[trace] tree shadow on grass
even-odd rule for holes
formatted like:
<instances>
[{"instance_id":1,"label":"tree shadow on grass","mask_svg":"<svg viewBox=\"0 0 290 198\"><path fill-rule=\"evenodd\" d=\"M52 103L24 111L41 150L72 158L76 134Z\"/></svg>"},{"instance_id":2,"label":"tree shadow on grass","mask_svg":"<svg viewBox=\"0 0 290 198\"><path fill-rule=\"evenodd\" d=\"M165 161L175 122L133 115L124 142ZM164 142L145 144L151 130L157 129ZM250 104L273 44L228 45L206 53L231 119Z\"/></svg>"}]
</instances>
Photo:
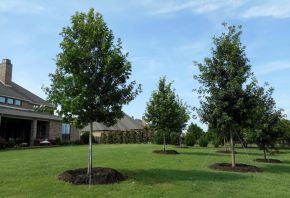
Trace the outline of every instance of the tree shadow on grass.
<instances>
[{"instance_id":1,"label":"tree shadow on grass","mask_svg":"<svg viewBox=\"0 0 290 198\"><path fill-rule=\"evenodd\" d=\"M236 173L220 172L217 171L215 172L199 170L183 170L161 169L139 169L137 170L121 170L122 173L126 175L130 179L147 184L166 183L180 181L198 181L221 182L231 182L235 180L245 179L249 177L250 176L237 174Z\"/></svg>"},{"instance_id":2,"label":"tree shadow on grass","mask_svg":"<svg viewBox=\"0 0 290 198\"><path fill-rule=\"evenodd\" d=\"M289 164L290 165L290 161L289 160L283 160L283 159L280 159L282 161L282 164ZM272 157L273 159L277 159L275 157ZM271 158L271 157L270 157Z\"/></svg>"},{"instance_id":3,"label":"tree shadow on grass","mask_svg":"<svg viewBox=\"0 0 290 198\"><path fill-rule=\"evenodd\" d=\"M238 154L243 155L255 156L259 156L263 157L263 153L260 153L256 152L258 153L254 152L250 152L242 151L238 151L238 153L236 154L240 155Z\"/></svg>"},{"instance_id":4,"label":"tree shadow on grass","mask_svg":"<svg viewBox=\"0 0 290 198\"><path fill-rule=\"evenodd\" d=\"M274 163L272 164L268 164L263 167L264 172L275 173L289 173L290 175L290 167L287 163L287 165L274 164ZM284 161L281 162L284 164Z\"/></svg>"},{"instance_id":5,"label":"tree shadow on grass","mask_svg":"<svg viewBox=\"0 0 290 198\"><path fill-rule=\"evenodd\" d=\"M213 152L207 152L209 153L203 152L179 152L179 154L184 155L189 155L204 156L222 156L220 154Z\"/></svg>"}]
</instances>

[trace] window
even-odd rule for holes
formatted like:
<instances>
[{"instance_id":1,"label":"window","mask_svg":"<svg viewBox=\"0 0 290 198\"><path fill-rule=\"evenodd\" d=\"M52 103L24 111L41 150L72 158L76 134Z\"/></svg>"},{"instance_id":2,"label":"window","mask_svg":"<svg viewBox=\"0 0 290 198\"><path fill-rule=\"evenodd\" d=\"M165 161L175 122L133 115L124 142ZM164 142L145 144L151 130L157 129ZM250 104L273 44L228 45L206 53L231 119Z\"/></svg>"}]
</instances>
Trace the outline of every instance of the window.
<instances>
[{"instance_id":1,"label":"window","mask_svg":"<svg viewBox=\"0 0 290 198\"><path fill-rule=\"evenodd\" d=\"M14 104L14 99L10 98L7 98L7 104Z\"/></svg>"},{"instance_id":2,"label":"window","mask_svg":"<svg viewBox=\"0 0 290 198\"><path fill-rule=\"evenodd\" d=\"M0 97L0 103L5 103L5 97Z\"/></svg>"},{"instance_id":3,"label":"window","mask_svg":"<svg viewBox=\"0 0 290 198\"><path fill-rule=\"evenodd\" d=\"M70 141L70 124L62 124L62 141Z\"/></svg>"},{"instance_id":4,"label":"window","mask_svg":"<svg viewBox=\"0 0 290 198\"><path fill-rule=\"evenodd\" d=\"M62 134L70 134L70 124L62 124Z\"/></svg>"},{"instance_id":5,"label":"window","mask_svg":"<svg viewBox=\"0 0 290 198\"><path fill-rule=\"evenodd\" d=\"M21 106L21 101L16 99L15 100L15 105L17 106Z\"/></svg>"}]
</instances>

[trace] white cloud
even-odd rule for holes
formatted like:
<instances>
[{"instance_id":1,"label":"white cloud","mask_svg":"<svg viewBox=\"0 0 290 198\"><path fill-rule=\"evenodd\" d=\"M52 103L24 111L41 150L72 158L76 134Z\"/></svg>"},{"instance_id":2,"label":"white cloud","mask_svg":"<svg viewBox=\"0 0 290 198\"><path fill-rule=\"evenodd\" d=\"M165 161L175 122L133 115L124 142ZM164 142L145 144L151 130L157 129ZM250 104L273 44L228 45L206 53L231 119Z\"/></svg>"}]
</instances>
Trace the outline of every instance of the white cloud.
<instances>
[{"instance_id":1,"label":"white cloud","mask_svg":"<svg viewBox=\"0 0 290 198\"><path fill-rule=\"evenodd\" d=\"M220 11L223 15L230 16L235 16L244 18L263 17L286 18L290 17L290 0L266 0L258 2L259 1L239 0L177 0L143 0L142 5L149 9L151 13L155 15L159 15L172 14L184 11L189 11L195 14L204 14L209 13L216 12Z\"/></svg>"},{"instance_id":2,"label":"white cloud","mask_svg":"<svg viewBox=\"0 0 290 198\"><path fill-rule=\"evenodd\" d=\"M267 16L277 18L286 18L290 17L290 1L288 0L278 0L280 1L274 0L272 0L265 3L251 7L242 14L242 17L246 18L259 17L263 17Z\"/></svg>"},{"instance_id":3,"label":"white cloud","mask_svg":"<svg viewBox=\"0 0 290 198\"><path fill-rule=\"evenodd\" d=\"M237 8L247 2L247 0L195 0L179 1L169 0L165 1L157 0L147 0L143 2L144 7L149 7L153 10L152 14L167 14L174 13L187 10L192 12L196 14L200 14L212 12L217 10L224 9L228 10Z\"/></svg>"},{"instance_id":4,"label":"white cloud","mask_svg":"<svg viewBox=\"0 0 290 198\"><path fill-rule=\"evenodd\" d=\"M1 0L0 3L0 13L8 13L6 12L15 13L36 13L40 12L44 10L44 7L40 5L32 3L31 1L12 0Z\"/></svg>"},{"instance_id":5,"label":"white cloud","mask_svg":"<svg viewBox=\"0 0 290 198\"><path fill-rule=\"evenodd\" d=\"M255 73L258 75L265 75L275 72L285 70L290 70L290 61L276 61L268 63L258 66L255 70L257 71Z\"/></svg>"}]
</instances>

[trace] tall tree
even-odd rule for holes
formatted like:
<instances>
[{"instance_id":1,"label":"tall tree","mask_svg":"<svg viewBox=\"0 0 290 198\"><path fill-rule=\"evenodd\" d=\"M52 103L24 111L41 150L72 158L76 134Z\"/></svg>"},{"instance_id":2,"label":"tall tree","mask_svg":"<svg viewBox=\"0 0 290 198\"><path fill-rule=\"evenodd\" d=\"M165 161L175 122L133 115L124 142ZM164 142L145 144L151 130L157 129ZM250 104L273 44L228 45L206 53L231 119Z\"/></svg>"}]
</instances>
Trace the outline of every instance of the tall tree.
<instances>
[{"instance_id":1,"label":"tall tree","mask_svg":"<svg viewBox=\"0 0 290 198\"><path fill-rule=\"evenodd\" d=\"M63 118L67 122L73 123L75 126L80 127L90 124L88 172L90 183L92 175L92 138L93 122L95 121L103 123L109 126L114 124L119 118L123 117L122 106L127 104L137 96L141 90L140 85L136 88L136 82L127 82L131 74L131 65L127 58L129 53L123 54L120 38L115 44L113 32L107 26L100 13L95 13L94 9L90 9L88 13L77 12L71 18L71 25L62 29L61 35L63 39L60 44L61 52L57 55L56 62L57 67L55 73L50 75L52 83L46 90L49 100L58 107L58 112Z\"/></svg>"},{"instance_id":2,"label":"tall tree","mask_svg":"<svg viewBox=\"0 0 290 198\"><path fill-rule=\"evenodd\" d=\"M220 36L213 38L214 46L211 50L212 54L212 58L205 58L203 63L196 63L200 73L193 77L198 80L201 85L196 91L200 96L200 108L198 109L198 113L202 121L208 124L213 128L215 128L217 132L230 139L232 164L233 168L236 165L234 147L234 136L240 133L244 123L243 122L247 120L247 103L248 97L245 90L247 86L247 83L252 75L251 72L251 67L248 62L245 52L245 46L243 46L240 40L241 31L241 27L229 26L224 22L224 26L227 31Z\"/></svg>"},{"instance_id":3,"label":"tall tree","mask_svg":"<svg viewBox=\"0 0 290 198\"><path fill-rule=\"evenodd\" d=\"M167 84L165 76L159 80L158 90L153 91L150 100L147 104L145 115L145 119L149 126L156 131L161 132L163 137L163 150L165 153L166 147L166 140L165 133L177 133L181 134L189 118L188 106L180 100L178 96L175 92L171 87L173 82Z\"/></svg>"}]
</instances>

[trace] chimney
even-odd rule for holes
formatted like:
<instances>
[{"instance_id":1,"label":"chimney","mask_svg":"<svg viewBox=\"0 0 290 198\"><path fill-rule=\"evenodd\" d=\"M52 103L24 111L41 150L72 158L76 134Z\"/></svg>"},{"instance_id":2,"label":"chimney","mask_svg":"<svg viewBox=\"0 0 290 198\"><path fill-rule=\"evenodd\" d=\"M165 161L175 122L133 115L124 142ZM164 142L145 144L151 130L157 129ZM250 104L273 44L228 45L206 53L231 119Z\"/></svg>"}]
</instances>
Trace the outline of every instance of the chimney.
<instances>
[{"instance_id":1,"label":"chimney","mask_svg":"<svg viewBox=\"0 0 290 198\"><path fill-rule=\"evenodd\" d=\"M1 64L0 65L0 81L6 85L11 85L12 79L12 65L10 60L8 59L3 59Z\"/></svg>"}]
</instances>

